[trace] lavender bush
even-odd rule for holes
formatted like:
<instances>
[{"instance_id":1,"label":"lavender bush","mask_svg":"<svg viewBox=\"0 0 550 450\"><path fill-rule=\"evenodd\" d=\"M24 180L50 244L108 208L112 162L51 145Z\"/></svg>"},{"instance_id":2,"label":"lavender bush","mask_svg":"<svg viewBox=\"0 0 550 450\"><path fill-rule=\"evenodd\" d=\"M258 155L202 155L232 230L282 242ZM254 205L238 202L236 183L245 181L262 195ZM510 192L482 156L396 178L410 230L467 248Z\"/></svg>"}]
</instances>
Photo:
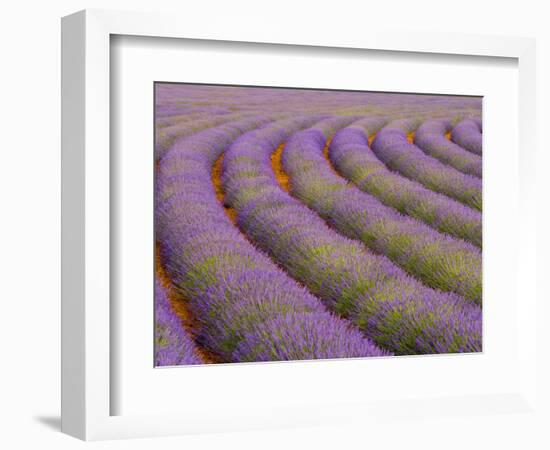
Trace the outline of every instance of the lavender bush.
<instances>
[{"instance_id":1,"label":"lavender bush","mask_svg":"<svg viewBox=\"0 0 550 450\"><path fill-rule=\"evenodd\" d=\"M178 140L160 162L157 189L157 237L161 245L161 258L169 275L198 323L197 342L224 361L243 361L381 356L390 353L379 348L348 323L328 312L320 301L289 277L266 256L253 247L234 226L216 197L209 175L213 164L227 146L241 134L266 123L267 119L257 118L224 125ZM313 119L297 119L280 124L291 131L311 124Z\"/></svg>"},{"instance_id":2,"label":"lavender bush","mask_svg":"<svg viewBox=\"0 0 550 450\"><path fill-rule=\"evenodd\" d=\"M237 120L241 117L234 115L220 115L222 116L217 116L176 123L166 127L158 128L156 132L155 155L157 160L163 157L166 152L172 145L177 138L184 138L200 131L225 123Z\"/></svg>"},{"instance_id":3,"label":"lavender bush","mask_svg":"<svg viewBox=\"0 0 550 450\"><path fill-rule=\"evenodd\" d=\"M338 132L332 140L329 151L329 157L335 168L340 174L355 184L362 190L376 197L383 203L394 208L402 213L413 217L440 231L468 241L479 247L482 245L482 225L480 212L470 208L455 200L439 193L426 188L422 184L404 177L398 173L390 171L374 154L368 144L369 137L375 134L385 121L378 119L368 119L356 123Z\"/></svg>"},{"instance_id":4,"label":"lavender bush","mask_svg":"<svg viewBox=\"0 0 550 450\"><path fill-rule=\"evenodd\" d=\"M477 303L481 303L481 254L478 248L467 242L439 233L421 222L399 213L392 208L384 205L376 198L361 191L336 174L330 167L322 154L325 141L325 135L313 128L296 134L287 143L283 156L284 167L290 176L293 195L319 214L332 226L344 235L361 241L376 252L384 254L394 262L429 286L443 290L455 292Z\"/></svg>"},{"instance_id":5,"label":"lavender bush","mask_svg":"<svg viewBox=\"0 0 550 450\"><path fill-rule=\"evenodd\" d=\"M155 365L168 365L363 357L481 351L482 340L481 277L481 98L468 97L175 84L155 83L155 234L160 274L155 287ZM450 123L455 124L449 141Z\"/></svg>"},{"instance_id":6,"label":"lavender bush","mask_svg":"<svg viewBox=\"0 0 550 450\"><path fill-rule=\"evenodd\" d=\"M428 288L409 276L386 258L369 252L363 245L341 235L329 228L319 216L282 190L277 183L270 165L270 155L286 136L277 125L243 135L232 144L225 154L223 180L229 202L237 211L237 223L250 239L263 249L293 277L302 283L314 294L322 299L327 307L348 319L379 345L398 354L477 351L481 350L481 308L453 293L445 293ZM347 124L337 117L324 122L310 131L323 139L327 137L321 130L330 130Z\"/></svg>"},{"instance_id":7,"label":"lavender bush","mask_svg":"<svg viewBox=\"0 0 550 450\"><path fill-rule=\"evenodd\" d=\"M417 146L407 141L407 132L394 126L386 126L376 136L371 147L376 156L390 169L394 170L411 179L419 182L429 189L444 194L480 211L482 207L482 184L479 178L464 174L423 153Z\"/></svg>"},{"instance_id":8,"label":"lavender bush","mask_svg":"<svg viewBox=\"0 0 550 450\"><path fill-rule=\"evenodd\" d=\"M481 157L465 150L446 138L445 134L450 131L452 127L450 122L445 120L430 120L425 122L417 129L414 140L414 143L429 155L450 166L464 173L479 177L482 175L482 162Z\"/></svg>"},{"instance_id":9,"label":"lavender bush","mask_svg":"<svg viewBox=\"0 0 550 450\"><path fill-rule=\"evenodd\" d=\"M467 119L460 122L452 129L451 138L454 142L463 148L473 153L482 156L482 144L481 121L471 119Z\"/></svg>"}]
</instances>

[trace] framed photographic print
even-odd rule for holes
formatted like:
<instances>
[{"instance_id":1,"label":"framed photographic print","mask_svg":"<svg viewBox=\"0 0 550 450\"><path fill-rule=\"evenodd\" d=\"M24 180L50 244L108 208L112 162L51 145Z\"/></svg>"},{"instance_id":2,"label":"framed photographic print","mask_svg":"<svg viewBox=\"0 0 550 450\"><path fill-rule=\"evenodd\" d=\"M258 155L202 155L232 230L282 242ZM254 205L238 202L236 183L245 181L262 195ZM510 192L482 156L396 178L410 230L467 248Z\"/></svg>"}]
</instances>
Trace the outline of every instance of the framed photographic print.
<instances>
[{"instance_id":1,"label":"framed photographic print","mask_svg":"<svg viewBox=\"0 0 550 450\"><path fill-rule=\"evenodd\" d=\"M333 35L250 24L237 29L221 22L208 27L164 15L87 11L63 18L63 373L62 426L64 432L87 440L306 425L385 423L377 432L404 418L500 416L505 411L527 421L536 415L536 296L534 278L535 221L531 178L534 168L534 44L530 39L438 34L399 34L377 29Z\"/></svg>"}]
</instances>

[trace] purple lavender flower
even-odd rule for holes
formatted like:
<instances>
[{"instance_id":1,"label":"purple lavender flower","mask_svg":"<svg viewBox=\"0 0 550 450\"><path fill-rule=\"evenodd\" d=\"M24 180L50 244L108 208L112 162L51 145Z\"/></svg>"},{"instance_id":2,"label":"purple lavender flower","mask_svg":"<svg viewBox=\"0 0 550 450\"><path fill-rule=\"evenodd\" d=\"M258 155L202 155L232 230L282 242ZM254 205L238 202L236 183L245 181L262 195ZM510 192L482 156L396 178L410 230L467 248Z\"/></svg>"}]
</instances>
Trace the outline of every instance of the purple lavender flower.
<instances>
[{"instance_id":1,"label":"purple lavender flower","mask_svg":"<svg viewBox=\"0 0 550 450\"><path fill-rule=\"evenodd\" d=\"M460 172L476 159L474 140L481 141L481 98L404 94L235 87L160 83L155 85L156 135L155 231L163 268L193 319L192 330L183 329L167 298L157 294L155 362L165 365L195 363L207 355L220 362L264 361L375 356L403 354L481 351L481 308L474 303L480 300L481 182ZM448 158L443 165L410 143L419 124L432 121L439 123L449 117L464 120L453 131L454 151L431 150L433 157ZM370 149L369 143L374 134L382 141L399 141L390 163ZM338 173L331 170L325 156L329 157ZM327 156L326 140L334 136ZM337 175L346 176L359 190Z\"/></svg>"},{"instance_id":2,"label":"purple lavender flower","mask_svg":"<svg viewBox=\"0 0 550 450\"><path fill-rule=\"evenodd\" d=\"M422 184L404 177L395 172L388 170L372 151L368 144L369 136L374 135L385 122L378 119L369 119L356 123L336 133L331 143L328 156L338 172L356 185L362 190L376 197L383 203L396 209L400 212L415 218L442 232L464 239L479 247L482 245L482 232L481 213L466 206L461 203L446 196L426 188Z\"/></svg>"},{"instance_id":3,"label":"purple lavender flower","mask_svg":"<svg viewBox=\"0 0 550 450\"><path fill-rule=\"evenodd\" d=\"M429 189L444 194L480 211L482 207L482 184L479 178L464 174L452 168L425 154L416 145L410 144L407 140L406 131L386 126L376 136L371 147L376 156L390 169L398 172L408 178L419 182Z\"/></svg>"},{"instance_id":4,"label":"purple lavender flower","mask_svg":"<svg viewBox=\"0 0 550 450\"><path fill-rule=\"evenodd\" d=\"M188 121L180 121L164 127L159 127L156 129L155 144L155 156L158 161L168 150L177 138L186 137L210 127L214 127L223 123L233 121L237 119L234 114L230 116L217 116Z\"/></svg>"},{"instance_id":5,"label":"purple lavender flower","mask_svg":"<svg viewBox=\"0 0 550 450\"><path fill-rule=\"evenodd\" d=\"M312 359L324 359L333 358L337 355L344 354L348 357L361 357L365 355L386 356L390 354L380 350L376 345L365 339L362 333L342 320L333 320L333 316L326 312L318 313L305 313L281 314L267 320L262 325L251 330L239 344L235 352L236 358L241 361L259 361L294 360L301 359L305 348Z\"/></svg>"},{"instance_id":6,"label":"purple lavender flower","mask_svg":"<svg viewBox=\"0 0 550 450\"><path fill-rule=\"evenodd\" d=\"M331 168L323 156L324 140L314 128L295 134L287 143L283 157L284 166L292 181L292 194L322 216L329 224L344 235L361 241L374 251L385 255L412 275L417 277L428 285L442 290L455 292L481 304L481 254L479 249L468 243L437 232L428 226L409 217L400 214L392 208L384 205L374 197L361 191L336 174Z\"/></svg>"},{"instance_id":7,"label":"purple lavender flower","mask_svg":"<svg viewBox=\"0 0 550 450\"><path fill-rule=\"evenodd\" d=\"M478 121L474 119L467 119L460 122L452 129L451 138L454 142L463 148L473 153L482 156L482 143L481 120Z\"/></svg>"},{"instance_id":8,"label":"purple lavender flower","mask_svg":"<svg viewBox=\"0 0 550 450\"><path fill-rule=\"evenodd\" d=\"M445 134L451 130L451 122L444 120L428 120L421 125L417 130L414 139L414 143L429 155L450 166L466 174L482 178L482 161L481 157L465 150L446 138Z\"/></svg>"},{"instance_id":9,"label":"purple lavender flower","mask_svg":"<svg viewBox=\"0 0 550 450\"><path fill-rule=\"evenodd\" d=\"M428 288L409 276L385 257L371 253L361 244L339 234L327 226L321 218L304 205L280 189L273 175L270 163L270 155L277 146L277 140L281 135L278 127L267 127L262 130L243 135L233 143L225 153L223 181L230 204L237 209L237 219L239 226L254 243L264 250L294 278L305 285L314 294L321 298L329 309L348 318L378 344L398 354L433 353L436 348L441 352L458 352L479 351L481 347L481 311L478 306L453 293L445 293ZM337 118L328 120L299 136L308 136L303 145L322 146L326 137L323 130L334 130L347 124ZM305 152L298 158L305 168L316 164L315 156ZM325 194L343 188L338 182L330 186L324 184Z\"/></svg>"},{"instance_id":10,"label":"purple lavender flower","mask_svg":"<svg viewBox=\"0 0 550 450\"><path fill-rule=\"evenodd\" d=\"M223 207L218 201L209 175L213 164L231 142L247 131L251 137L262 135L264 128L254 129L267 123L265 118L259 117L227 124L176 140L170 150L159 162L157 185L156 227L162 260L166 270L176 287L189 302L188 306L198 324L196 341L206 349L215 354L223 361L240 361L278 359L303 359L378 356L390 354L375 345L340 318L326 311L321 302L284 273L279 267L247 241L225 213ZM303 127L310 126L319 117L299 118L277 123L267 129L274 130L272 143Z\"/></svg>"}]
</instances>

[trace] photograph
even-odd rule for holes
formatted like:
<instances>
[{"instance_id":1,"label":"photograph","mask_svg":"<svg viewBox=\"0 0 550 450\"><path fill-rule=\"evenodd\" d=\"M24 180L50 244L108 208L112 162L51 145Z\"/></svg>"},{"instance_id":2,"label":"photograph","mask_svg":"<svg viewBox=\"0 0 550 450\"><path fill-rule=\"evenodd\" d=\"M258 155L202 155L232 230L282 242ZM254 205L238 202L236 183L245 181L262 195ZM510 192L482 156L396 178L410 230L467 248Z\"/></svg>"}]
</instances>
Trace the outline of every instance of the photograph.
<instances>
[{"instance_id":1,"label":"photograph","mask_svg":"<svg viewBox=\"0 0 550 450\"><path fill-rule=\"evenodd\" d=\"M483 352L482 318L482 96L314 89L308 88L194 84L154 82L154 191L154 367L231 363L379 357Z\"/></svg>"}]
</instances>

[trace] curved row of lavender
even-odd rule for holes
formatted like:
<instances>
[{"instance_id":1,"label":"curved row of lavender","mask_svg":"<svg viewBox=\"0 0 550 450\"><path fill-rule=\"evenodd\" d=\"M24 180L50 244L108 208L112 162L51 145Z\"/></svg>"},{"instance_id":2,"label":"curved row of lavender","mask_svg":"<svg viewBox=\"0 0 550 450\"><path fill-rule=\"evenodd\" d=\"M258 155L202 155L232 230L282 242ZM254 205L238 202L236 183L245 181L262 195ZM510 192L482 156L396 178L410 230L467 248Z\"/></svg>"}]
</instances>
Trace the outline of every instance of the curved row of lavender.
<instances>
[{"instance_id":1,"label":"curved row of lavender","mask_svg":"<svg viewBox=\"0 0 550 450\"><path fill-rule=\"evenodd\" d=\"M451 133L451 140L463 148L473 153L482 156L482 141L481 122L473 119L465 119L454 126Z\"/></svg>"},{"instance_id":2,"label":"curved row of lavender","mask_svg":"<svg viewBox=\"0 0 550 450\"><path fill-rule=\"evenodd\" d=\"M237 223L246 235L270 255L295 279L302 283L315 295L321 298L330 309L347 318L380 346L398 354L469 352L481 350L481 308L453 293L446 293L429 288L409 276L385 257L372 253L361 244L340 234L328 227L319 216L280 188L271 167L270 156L287 135L277 127L267 127L239 137L229 148L224 155L222 182L227 195L225 200L237 210ZM350 123L349 118L336 118L315 126L326 140L329 133Z\"/></svg>"},{"instance_id":3,"label":"curved row of lavender","mask_svg":"<svg viewBox=\"0 0 550 450\"><path fill-rule=\"evenodd\" d=\"M229 115L225 113L221 114L208 114L203 111L199 112L189 112L177 115L172 115L160 117L156 117L155 122L155 128L158 129L169 128L171 127L188 123L192 121L198 121L207 118L219 117L222 118L223 116L228 117Z\"/></svg>"},{"instance_id":4,"label":"curved row of lavender","mask_svg":"<svg viewBox=\"0 0 550 450\"><path fill-rule=\"evenodd\" d=\"M356 185L363 191L375 196L384 204L394 208L400 212L422 221L437 230L468 241L479 247L482 247L482 224L480 212L470 208L451 198L426 188L422 184L402 176L398 173L389 170L375 155L368 144L369 136L373 136L385 123L384 119L374 118L367 118L337 132L331 142L328 155L330 160L338 172Z\"/></svg>"},{"instance_id":5,"label":"curved row of lavender","mask_svg":"<svg viewBox=\"0 0 550 450\"><path fill-rule=\"evenodd\" d=\"M386 132L402 132L408 136L413 135L422 122L419 118L403 118L401 119L393 120L386 124L382 129Z\"/></svg>"},{"instance_id":6,"label":"curved row of lavender","mask_svg":"<svg viewBox=\"0 0 550 450\"><path fill-rule=\"evenodd\" d=\"M200 364L204 363L198 355L197 348L191 337L182 326L181 321L175 313L169 300L166 292L160 282L156 278L155 286L155 366L163 366Z\"/></svg>"},{"instance_id":7,"label":"curved row of lavender","mask_svg":"<svg viewBox=\"0 0 550 450\"><path fill-rule=\"evenodd\" d=\"M427 154L456 169L463 173L475 176L480 178L482 175L482 161L481 157L468 151L446 138L445 134L452 130L452 126L449 120L428 120L421 124L415 133L414 143Z\"/></svg>"},{"instance_id":8,"label":"curved row of lavender","mask_svg":"<svg viewBox=\"0 0 550 450\"><path fill-rule=\"evenodd\" d=\"M267 119L257 118L223 125L177 141L159 163L157 184L156 227L162 262L174 285L185 301L197 324L197 342L226 362L312 359L376 356L388 355L347 322L327 311L321 302L287 275L271 260L252 245L232 223L217 198L210 177L212 166L226 148L240 135L267 123ZM311 125L317 118L298 118L278 124L278 129L283 139L291 132ZM263 134L260 127L250 135Z\"/></svg>"},{"instance_id":9,"label":"curved row of lavender","mask_svg":"<svg viewBox=\"0 0 550 450\"><path fill-rule=\"evenodd\" d=\"M419 182L429 189L444 194L480 211L482 210L482 183L479 178L464 174L427 155L415 145L408 142L407 137L406 122L397 124L391 123L378 132L372 143L371 148L375 154L390 170L394 170L411 179Z\"/></svg>"},{"instance_id":10,"label":"curved row of lavender","mask_svg":"<svg viewBox=\"0 0 550 450\"><path fill-rule=\"evenodd\" d=\"M156 131L155 142L155 156L156 160L161 159L177 139L189 136L200 131L243 118L242 116L230 115L214 115L216 116L195 118L195 120L187 121L182 121L162 127L158 127Z\"/></svg>"},{"instance_id":11,"label":"curved row of lavender","mask_svg":"<svg viewBox=\"0 0 550 450\"><path fill-rule=\"evenodd\" d=\"M323 156L326 137L319 129L312 128L295 134L287 143L283 155L283 166L290 178L293 195L315 211L334 228L344 235L360 241L377 253L382 253L410 274L421 280L426 285L445 291L457 293L479 304L482 300L481 253L479 249L470 243L440 233L411 217L402 215L394 209L383 204L375 197L363 192L335 173Z\"/></svg>"}]
</instances>

